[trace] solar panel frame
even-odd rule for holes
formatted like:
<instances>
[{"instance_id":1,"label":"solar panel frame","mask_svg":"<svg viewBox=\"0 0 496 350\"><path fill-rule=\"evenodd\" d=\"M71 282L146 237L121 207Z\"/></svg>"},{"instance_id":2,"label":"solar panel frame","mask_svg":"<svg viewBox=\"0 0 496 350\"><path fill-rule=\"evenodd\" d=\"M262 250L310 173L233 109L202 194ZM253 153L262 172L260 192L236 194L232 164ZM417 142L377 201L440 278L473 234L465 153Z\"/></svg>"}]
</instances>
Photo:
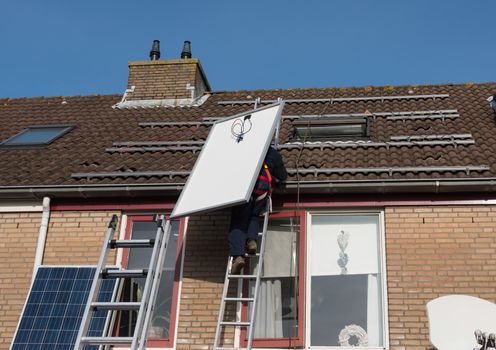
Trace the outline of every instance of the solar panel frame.
<instances>
[{"instance_id":1,"label":"solar panel frame","mask_svg":"<svg viewBox=\"0 0 496 350\"><path fill-rule=\"evenodd\" d=\"M264 159L281 117L284 104L282 100L273 104L244 112L216 122L210 132L171 214L170 218L177 218L224 208L248 202L255 184ZM250 120L246 132L242 126L246 120ZM237 124L238 128L239 135L235 132Z\"/></svg>"},{"instance_id":2,"label":"solar panel frame","mask_svg":"<svg viewBox=\"0 0 496 350\"><path fill-rule=\"evenodd\" d=\"M87 265L45 265L37 268L36 272L31 285L10 348L12 350L72 350L76 339L96 267ZM108 313L104 311L95 311L90 324L89 336L100 336L104 330L108 320ZM115 280L104 280L98 296L98 301L110 301L116 290ZM99 346L86 346L85 350L97 350Z\"/></svg>"}]
</instances>

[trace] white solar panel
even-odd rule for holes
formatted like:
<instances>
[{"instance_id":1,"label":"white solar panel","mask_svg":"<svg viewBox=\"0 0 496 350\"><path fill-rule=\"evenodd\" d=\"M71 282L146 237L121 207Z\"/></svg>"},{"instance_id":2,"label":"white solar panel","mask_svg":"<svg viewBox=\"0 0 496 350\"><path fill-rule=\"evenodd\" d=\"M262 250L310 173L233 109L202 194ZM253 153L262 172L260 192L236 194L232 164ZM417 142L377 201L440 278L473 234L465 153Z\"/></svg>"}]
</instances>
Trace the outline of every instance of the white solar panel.
<instances>
[{"instance_id":1,"label":"white solar panel","mask_svg":"<svg viewBox=\"0 0 496 350\"><path fill-rule=\"evenodd\" d=\"M274 104L221 120L214 124L176 205L170 217L179 217L240 204L248 201L254 186L264 158L268 149L276 127L280 120L284 102ZM241 134L245 132L241 139L235 135Z\"/></svg>"},{"instance_id":2,"label":"white solar panel","mask_svg":"<svg viewBox=\"0 0 496 350\"><path fill-rule=\"evenodd\" d=\"M478 329L483 332L496 333L496 304L479 298L465 295L448 295L432 300L427 303L427 313L429 322L430 340L435 347L440 350L470 350L478 347L475 339L474 331Z\"/></svg>"}]
</instances>

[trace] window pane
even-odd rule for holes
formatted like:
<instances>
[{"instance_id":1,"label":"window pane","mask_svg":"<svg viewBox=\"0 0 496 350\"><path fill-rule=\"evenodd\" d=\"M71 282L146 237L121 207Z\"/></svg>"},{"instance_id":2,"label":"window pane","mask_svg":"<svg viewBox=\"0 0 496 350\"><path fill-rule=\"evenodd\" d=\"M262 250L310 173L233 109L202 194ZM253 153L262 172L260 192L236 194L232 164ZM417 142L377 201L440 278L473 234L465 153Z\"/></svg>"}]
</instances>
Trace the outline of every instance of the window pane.
<instances>
[{"instance_id":1,"label":"window pane","mask_svg":"<svg viewBox=\"0 0 496 350\"><path fill-rule=\"evenodd\" d=\"M282 218L278 219L270 219L266 239L263 271L257 304L257 312L254 333L254 338L283 338L296 337L298 333L298 271L299 223L297 218ZM254 282L250 286L253 293ZM257 258L252 258L253 262Z\"/></svg>"},{"instance_id":2,"label":"window pane","mask_svg":"<svg viewBox=\"0 0 496 350\"><path fill-rule=\"evenodd\" d=\"M313 215L312 220L312 227L309 258L311 270L311 279L310 283L311 293L311 324L310 337L312 346L341 346L345 345L378 346L383 346L381 273L379 247L379 223L377 215Z\"/></svg>"},{"instance_id":3,"label":"window pane","mask_svg":"<svg viewBox=\"0 0 496 350\"><path fill-rule=\"evenodd\" d=\"M174 277L176 260L175 259L178 239L179 225L178 221L171 221L171 234L163 267L161 279L154 311L148 333L148 337L153 338L169 338L169 329ZM130 250L128 261L128 269L148 268L152 248L134 248ZM134 221L132 224L132 239L146 239L155 238L157 228L157 224L153 221ZM145 282L145 278L135 278L125 283L123 293L123 301L140 301ZM127 336L131 335L136 321L137 313L136 311L122 313L119 330L120 336Z\"/></svg>"},{"instance_id":4,"label":"window pane","mask_svg":"<svg viewBox=\"0 0 496 350\"><path fill-rule=\"evenodd\" d=\"M294 139L297 140L317 141L336 140L353 140L362 139L367 137L367 120L363 117L356 118L322 118L302 119L293 121L294 131Z\"/></svg>"},{"instance_id":5,"label":"window pane","mask_svg":"<svg viewBox=\"0 0 496 350\"><path fill-rule=\"evenodd\" d=\"M38 128L30 127L18 135L4 143L6 145L25 144L29 144L46 143L50 141L57 136L68 129L68 127L56 127Z\"/></svg>"}]
</instances>

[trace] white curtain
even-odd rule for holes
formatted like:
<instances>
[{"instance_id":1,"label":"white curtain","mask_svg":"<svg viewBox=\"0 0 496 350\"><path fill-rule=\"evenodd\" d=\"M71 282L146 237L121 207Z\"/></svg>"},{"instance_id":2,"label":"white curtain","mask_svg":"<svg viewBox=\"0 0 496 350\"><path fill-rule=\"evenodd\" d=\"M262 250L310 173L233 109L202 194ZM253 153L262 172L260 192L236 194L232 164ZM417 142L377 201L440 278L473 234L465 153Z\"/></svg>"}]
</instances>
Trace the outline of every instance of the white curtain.
<instances>
[{"instance_id":1,"label":"white curtain","mask_svg":"<svg viewBox=\"0 0 496 350\"><path fill-rule=\"evenodd\" d=\"M381 287L379 285L380 281L375 274L369 274L368 277L367 307L367 324L368 342L369 346L380 346L382 343L380 334L382 333L382 323L380 315L382 314L382 310L379 310L381 304L380 300L381 296L379 292Z\"/></svg>"},{"instance_id":2,"label":"white curtain","mask_svg":"<svg viewBox=\"0 0 496 350\"><path fill-rule=\"evenodd\" d=\"M256 316L254 334L254 338L283 338L282 308L282 296L281 281L276 278L294 276L293 255L292 256L293 244L293 233L282 227L275 227L267 231L263 270L263 278L261 279L257 304Z\"/></svg>"},{"instance_id":3,"label":"white curtain","mask_svg":"<svg viewBox=\"0 0 496 350\"><path fill-rule=\"evenodd\" d=\"M293 246L293 233L280 227L281 230L277 230L273 229L267 232L266 236L263 272L263 277L269 278L294 276L293 255L292 256Z\"/></svg>"},{"instance_id":4,"label":"white curtain","mask_svg":"<svg viewBox=\"0 0 496 350\"><path fill-rule=\"evenodd\" d=\"M256 319L254 333L254 338L280 338L283 336L282 313L281 284L280 280L262 280L260 286L256 312Z\"/></svg>"}]
</instances>

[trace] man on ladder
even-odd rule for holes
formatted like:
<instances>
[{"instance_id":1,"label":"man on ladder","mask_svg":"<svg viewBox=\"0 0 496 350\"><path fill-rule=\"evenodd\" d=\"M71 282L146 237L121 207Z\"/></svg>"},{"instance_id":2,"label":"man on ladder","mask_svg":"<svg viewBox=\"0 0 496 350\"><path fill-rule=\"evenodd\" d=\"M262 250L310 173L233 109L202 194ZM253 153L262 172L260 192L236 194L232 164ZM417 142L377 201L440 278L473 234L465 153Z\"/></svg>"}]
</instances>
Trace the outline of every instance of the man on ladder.
<instances>
[{"instance_id":1,"label":"man on ladder","mask_svg":"<svg viewBox=\"0 0 496 350\"><path fill-rule=\"evenodd\" d=\"M257 250L257 239L259 231L260 215L266 206L267 202L270 198L273 186L280 187L285 181L287 177L287 172L284 166L281 155L272 145L269 149L265 158L256 183L251 197L248 203L233 207L231 213L231 219L229 233L229 255L233 257L231 270L231 274L239 274L245 265L245 254L255 254Z\"/></svg>"}]
</instances>

